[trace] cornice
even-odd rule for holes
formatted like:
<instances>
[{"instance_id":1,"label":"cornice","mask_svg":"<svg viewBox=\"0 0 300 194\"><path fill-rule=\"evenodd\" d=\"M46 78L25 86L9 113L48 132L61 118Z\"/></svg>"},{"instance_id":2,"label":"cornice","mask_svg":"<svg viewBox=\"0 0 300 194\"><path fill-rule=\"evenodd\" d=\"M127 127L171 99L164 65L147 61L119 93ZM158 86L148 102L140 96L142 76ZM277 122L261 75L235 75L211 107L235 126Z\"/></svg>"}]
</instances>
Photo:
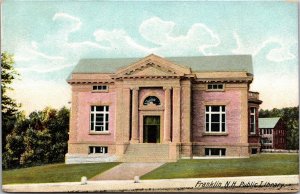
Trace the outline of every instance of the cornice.
<instances>
[{"instance_id":1,"label":"cornice","mask_svg":"<svg viewBox=\"0 0 300 194\"><path fill-rule=\"evenodd\" d=\"M224 77L225 78L198 78L194 79L194 82L207 83L221 82L222 83L251 83L253 81L253 77L232 77L228 78Z\"/></svg>"},{"instance_id":2,"label":"cornice","mask_svg":"<svg viewBox=\"0 0 300 194\"><path fill-rule=\"evenodd\" d=\"M67 80L67 81L70 85L77 84L95 84L102 83L106 84L113 83L115 82L112 80L96 80L80 79L70 79L72 80Z\"/></svg>"}]
</instances>

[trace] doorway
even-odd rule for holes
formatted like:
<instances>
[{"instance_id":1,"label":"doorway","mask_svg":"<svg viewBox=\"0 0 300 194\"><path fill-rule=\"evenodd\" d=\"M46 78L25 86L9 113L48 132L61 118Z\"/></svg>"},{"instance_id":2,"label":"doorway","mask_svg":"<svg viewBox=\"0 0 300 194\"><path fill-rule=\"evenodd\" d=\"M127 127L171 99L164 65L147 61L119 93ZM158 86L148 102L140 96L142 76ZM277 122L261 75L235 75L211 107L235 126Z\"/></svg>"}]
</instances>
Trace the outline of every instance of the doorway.
<instances>
[{"instance_id":1,"label":"doorway","mask_svg":"<svg viewBox=\"0 0 300 194\"><path fill-rule=\"evenodd\" d=\"M144 116L143 123L143 142L146 143L160 143L160 116Z\"/></svg>"}]
</instances>

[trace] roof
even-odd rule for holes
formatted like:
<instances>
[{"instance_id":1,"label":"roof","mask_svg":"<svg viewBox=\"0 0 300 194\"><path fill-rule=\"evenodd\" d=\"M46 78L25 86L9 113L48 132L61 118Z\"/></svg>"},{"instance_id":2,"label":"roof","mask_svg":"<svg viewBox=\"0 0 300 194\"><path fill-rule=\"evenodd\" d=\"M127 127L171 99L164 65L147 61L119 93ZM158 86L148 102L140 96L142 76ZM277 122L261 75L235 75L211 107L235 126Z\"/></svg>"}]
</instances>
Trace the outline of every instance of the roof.
<instances>
[{"instance_id":1,"label":"roof","mask_svg":"<svg viewBox=\"0 0 300 194\"><path fill-rule=\"evenodd\" d=\"M183 57L166 57L165 59L176 64L185 66L190 67L193 72L206 72L217 71L221 72L228 71L244 71L253 74L252 61L251 55L224 55L222 56L205 56ZM143 58L103 58L99 59L93 58L88 59L81 59L75 67L71 73L114 73L120 68L135 63Z\"/></svg>"},{"instance_id":2,"label":"roof","mask_svg":"<svg viewBox=\"0 0 300 194\"><path fill-rule=\"evenodd\" d=\"M259 128L274 128L278 122L280 118L281 117L274 117L272 118L259 118Z\"/></svg>"}]
</instances>

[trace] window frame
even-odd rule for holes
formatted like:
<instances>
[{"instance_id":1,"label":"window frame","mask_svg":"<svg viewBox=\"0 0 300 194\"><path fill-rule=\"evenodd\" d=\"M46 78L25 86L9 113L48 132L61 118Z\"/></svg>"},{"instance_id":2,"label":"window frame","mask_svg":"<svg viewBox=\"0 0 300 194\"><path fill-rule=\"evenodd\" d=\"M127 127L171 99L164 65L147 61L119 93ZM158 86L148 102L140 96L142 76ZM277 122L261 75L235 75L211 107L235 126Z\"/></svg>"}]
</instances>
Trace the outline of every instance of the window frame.
<instances>
[{"instance_id":1,"label":"window frame","mask_svg":"<svg viewBox=\"0 0 300 194\"><path fill-rule=\"evenodd\" d=\"M226 105L205 105L205 133L217 133L222 134L227 132L227 129L226 124L227 126L226 117ZM219 131L214 131L210 130L213 128L211 127L212 121L212 117L210 117L214 114L219 115L219 121L217 122L212 122L215 123L219 123ZM219 112L211 111L211 110L213 106L218 106L219 108ZM224 114L225 118L223 123L222 119ZM224 131L222 127L224 122ZM207 106L209 109L208 113L207 111ZM224 111L223 112L222 107L224 107ZM209 117L208 119L208 123L207 121L207 116ZM209 127L207 130L207 123Z\"/></svg>"},{"instance_id":2,"label":"window frame","mask_svg":"<svg viewBox=\"0 0 300 194\"><path fill-rule=\"evenodd\" d=\"M109 132L109 112L109 106L107 105L91 105L90 108L90 117L89 124L90 122L89 130L90 132L95 133L105 133ZM103 119L101 120L103 121L97 121L97 116L99 116L100 114ZM97 107L103 107L103 111L97 111ZM102 127L103 130L96 130L96 127ZM97 124L97 122L100 123L102 122L102 124ZM93 122L92 120L93 117Z\"/></svg>"},{"instance_id":3,"label":"window frame","mask_svg":"<svg viewBox=\"0 0 300 194\"><path fill-rule=\"evenodd\" d=\"M223 83L207 83L206 86L206 91L224 91L225 89L225 84ZM219 88L219 86L222 86L222 88ZM216 86L216 88L213 87Z\"/></svg>"},{"instance_id":4,"label":"window frame","mask_svg":"<svg viewBox=\"0 0 300 194\"><path fill-rule=\"evenodd\" d=\"M92 85L92 92L108 92L109 88L109 86L107 85ZM105 90L104 88L105 86Z\"/></svg>"},{"instance_id":5,"label":"window frame","mask_svg":"<svg viewBox=\"0 0 300 194\"><path fill-rule=\"evenodd\" d=\"M205 148L204 151L205 156L208 157L225 157L226 155L226 148ZM217 155L212 155L212 151L213 149L216 150L218 150L219 154ZM207 152L208 150L208 154L206 154ZM224 150L224 155L223 153Z\"/></svg>"},{"instance_id":6,"label":"window frame","mask_svg":"<svg viewBox=\"0 0 300 194\"><path fill-rule=\"evenodd\" d=\"M89 146L89 150L88 154L108 154L108 147L106 146ZM96 152L96 149L99 148L99 152ZM92 153L91 151L92 148Z\"/></svg>"},{"instance_id":7,"label":"window frame","mask_svg":"<svg viewBox=\"0 0 300 194\"><path fill-rule=\"evenodd\" d=\"M159 98L158 97L153 95L151 95L147 96L146 98L144 98L143 102L143 106L147 106L151 104L153 104L157 106L161 106L161 102ZM149 100L152 98L155 99L156 102L155 103L152 101L150 101ZM149 102L146 102L147 99L149 101Z\"/></svg>"},{"instance_id":8,"label":"window frame","mask_svg":"<svg viewBox=\"0 0 300 194\"><path fill-rule=\"evenodd\" d=\"M250 107L250 116L249 120L250 120L249 122L250 126L250 133L251 135L255 135L256 133L256 108L254 107ZM253 118L253 123L251 123L251 119L252 116ZM252 109L254 110L252 113ZM251 127L253 124L253 128ZM253 129L254 131L251 130Z\"/></svg>"}]
</instances>

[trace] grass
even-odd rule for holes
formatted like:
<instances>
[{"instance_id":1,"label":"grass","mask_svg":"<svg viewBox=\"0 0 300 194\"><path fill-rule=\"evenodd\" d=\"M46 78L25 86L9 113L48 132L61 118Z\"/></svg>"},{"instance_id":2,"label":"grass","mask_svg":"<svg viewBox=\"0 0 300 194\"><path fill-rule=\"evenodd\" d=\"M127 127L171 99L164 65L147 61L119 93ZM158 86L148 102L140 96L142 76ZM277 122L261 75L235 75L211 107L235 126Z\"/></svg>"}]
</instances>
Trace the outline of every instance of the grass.
<instances>
[{"instance_id":1,"label":"grass","mask_svg":"<svg viewBox=\"0 0 300 194\"><path fill-rule=\"evenodd\" d=\"M25 183L44 183L49 182L47 183L54 182L73 182L80 181L82 176L86 176L88 179L115 166L120 163L109 163L87 164L54 164L25 168L20 169L8 170L3 171L2 176L2 184Z\"/></svg>"},{"instance_id":2,"label":"grass","mask_svg":"<svg viewBox=\"0 0 300 194\"><path fill-rule=\"evenodd\" d=\"M259 154L250 158L238 159L218 159L186 160L180 160L174 163L167 163L155 170L143 176L142 179L161 179L184 178L224 177L237 176L251 176L274 175L284 175L299 174L299 163L298 154ZM100 163L98 164L54 164L34 167L10 170L6 170L2 172L3 184L24 183L69 182L74 182L79 181L82 176L90 178L115 166L120 163Z\"/></svg>"},{"instance_id":3,"label":"grass","mask_svg":"<svg viewBox=\"0 0 300 194\"><path fill-rule=\"evenodd\" d=\"M155 170L141 177L143 179L161 179L184 178L226 177L239 176L252 176L275 175L286 175L299 174L299 163L298 154L259 154L250 158L236 159L218 159L186 160L180 160L174 163L167 163Z\"/></svg>"}]
</instances>

